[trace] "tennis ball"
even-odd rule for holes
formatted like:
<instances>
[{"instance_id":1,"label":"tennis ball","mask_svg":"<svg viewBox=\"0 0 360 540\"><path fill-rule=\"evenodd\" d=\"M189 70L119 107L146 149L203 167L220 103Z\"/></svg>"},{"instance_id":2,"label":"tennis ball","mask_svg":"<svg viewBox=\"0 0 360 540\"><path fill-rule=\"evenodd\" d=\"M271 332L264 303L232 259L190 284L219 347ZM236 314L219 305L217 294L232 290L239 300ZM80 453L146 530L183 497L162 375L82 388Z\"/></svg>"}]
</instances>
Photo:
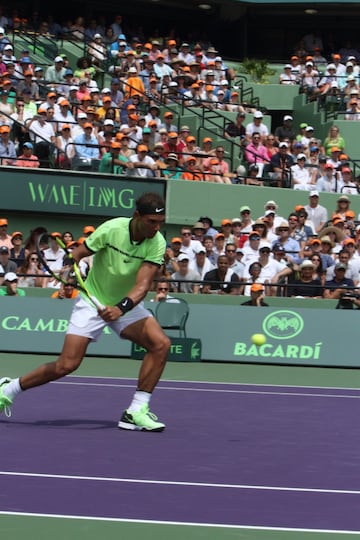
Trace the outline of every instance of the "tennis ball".
<instances>
[{"instance_id":1,"label":"tennis ball","mask_svg":"<svg viewBox=\"0 0 360 540\"><path fill-rule=\"evenodd\" d=\"M253 334L251 338L252 341L255 345L260 346L266 343L266 337L264 334L256 333L258 334Z\"/></svg>"}]
</instances>

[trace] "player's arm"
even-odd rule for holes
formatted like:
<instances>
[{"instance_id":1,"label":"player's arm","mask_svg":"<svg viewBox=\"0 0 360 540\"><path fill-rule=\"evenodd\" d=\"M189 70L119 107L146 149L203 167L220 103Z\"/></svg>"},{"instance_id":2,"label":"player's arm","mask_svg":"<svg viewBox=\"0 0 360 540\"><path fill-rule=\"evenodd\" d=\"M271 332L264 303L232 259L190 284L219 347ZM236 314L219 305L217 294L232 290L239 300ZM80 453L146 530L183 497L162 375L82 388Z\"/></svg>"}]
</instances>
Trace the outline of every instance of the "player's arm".
<instances>
[{"instance_id":1,"label":"player's arm","mask_svg":"<svg viewBox=\"0 0 360 540\"><path fill-rule=\"evenodd\" d=\"M94 254L93 253L93 252L87 248L85 244L81 244L75 248L71 251L71 255L75 262L79 263L82 258L87 257Z\"/></svg>"},{"instance_id":2,"label":"player's arm","mask_svg":"<svg viewBox=\"0 0 360 540\"><path fill-rule=\"evenodd\" d=\"M124 315L143 300L150 289L153 281L156 276L158 269L158 265L144 262L139 269L137 273L135 285L133 287L123 299L120 299L116 306L106 306L105 310L101 313L101 317L107 322L115 320Z\"/></svg>"}]
</instances>

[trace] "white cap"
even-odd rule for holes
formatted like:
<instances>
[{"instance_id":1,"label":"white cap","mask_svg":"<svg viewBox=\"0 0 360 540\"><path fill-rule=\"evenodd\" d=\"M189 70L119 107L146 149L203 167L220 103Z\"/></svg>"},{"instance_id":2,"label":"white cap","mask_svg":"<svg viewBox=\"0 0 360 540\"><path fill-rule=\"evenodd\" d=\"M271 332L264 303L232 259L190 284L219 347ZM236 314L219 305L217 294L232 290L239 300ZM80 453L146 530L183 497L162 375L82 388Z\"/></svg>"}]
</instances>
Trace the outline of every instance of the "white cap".
<instances>
[{"instance_id":1,"label":"white cap","mask_svg":"<svg viewBox=\"0 0 360 540\"><path fill-rule=\"evenodd\" d=\"M270 243L267 241L261 241L259 245L259 250L260 250L265 247L270 249L271 251L271 243Z\"/></svg>"},{"instance_id":2,"label":"white cap","mask_svg":"<svg viewBox=\"0 0 360 540\"><path fill-rule=\"evenodd\" d=\"M222 62L222 57L218 56L215 57L215 62Z\"/></svg>"},{"instance_id":3,"label":"white cap","mask_svg":"<svg viewBox=\"0 0 360 540\"><path fill-rule=\"evenodd\" d=\"M4 34L5 32L3 27L0 27L0 34Z\"/></svg>"},{"instance_id":4,"label":"white cap","mask_svg":"<svg viewBox=\"0 0 360 540\"><path fill-rule=\"evenodd\" d=\"M286 64L284 67L284 69L291 69L292 67L292 65L290 64Z\"/></svg>"},{"instance_id":5,"label":"white cap","mask_svg":"<svg viewBox=\"0 0 360 540\"><path fill-rule=\"evenodd\" d=\"M313 262L311 260L307 259L305 259L300 265L300 269L305 268L311 268L309 267L313 268L314 266Z\"/></svg>"},{"instance_id":6,"label":"white cap","mask_svg":"<svg viewBox=\"0 0 360 540\"><path fill-rule=\"evenodd\" d=\"M297 160L304 159L306 160L306 155L303 153L299 153L297 156Z\"/></svg>"},{"instance_id":7,"label":"white cap","mask_svg":"<svg viewBox=\"0 0 360 540\"><path fill-rule=\"evenodd\" d=\"M56 56L58 57L55 57L54 61L55 63L60 62L64 62L64 59L60 56Z\"/></svg>"},{"instance_id":8,"label":"white cap","mask_svg":"<svg viewBox=\"0 0 360 540\"><path fill-rule=\"evenodd\" d=\"M83 112L79 112L77 116L78 119L87 119L87 114Z\"/></svg>"},{"instance_id":9,"label":"white cap","mask_svg":"<svg viewBox=\"0 0 360 540\"><path fill-rule=\"evenodd\" d=\"M279 148L288 148L289 146L287 142L283 141L279 143Z\"/></svg>"},{"instance_id":10,"label":"white cap","mask_svg":"<svg viewBox=\"0 0 360 540\"><path fill-rule=\"evenodd\" d=\"M94 35L94 39L102 38L101 34L97 33Z\"/></svg>"},{"instance_id":11,"label":"white cap","mask_svg":"<svg viewBox=\"0 0 360 540\"><path fill-rule=\"evenodd\" d=\"M331 63L327 65L327 70L334 69L332 70L336 70L336 65L332 63Z\"/></svg>"},{"instance_id":12,"label":"white cap","mask_svg":"<svg viewBox=\"0 0 360 540\"><path fill-rule=\"evenodd\" d=\"M111 119L105 119L103 123L104 126L109 125L110 125L114 126L114 121Z\"/></svg>"},{"instance_id":13,"label":"white cap","mask_svg":"<svg viewBox=\"0 0 360 540\"><path fill-rule=\"evenodd\" d=\"M190 261L189 260L189 256L188 255L184 253L179 253L181 254L177 257L177 261L180 262L186 260Z\"/></svg>"},{"instance_id":14,"label":"white cap","mask_svg":"<svg viewBox=\"0 0 360 540\"><path fill-rule=\"evenodd\" d=\"M110 88L105 87L105 88L102 89L101 93L111 93L111 92Z\"/></svg>"},{"instance_id":15,"label":"white cap","mask_svg":"<svg viewBox=\"0 0 360 540\"><path fill-rule=\"evenodd\" d=\"M319 197L319 193L318 190L311 190L309 194L309 197L315 196Z\"/></svg>"},{"instance_id":16,"label":"white cap","mask_svg":"<svg viewBox=\"0 0 360 540\"><path fill-rule=\"evenodd\" d=\"M13 50L13 47L9 44L7 44L4 48L4 50Z\"/></svg>"},{"instance_id":17,"label":"white cap","mask_svg":"<svg viewBox=\"0 0 360 540\"><path fill-rule=\"evenodd\" d=\"M136 67L130 67L128 71L130 73L137 73L137 71Z\"/></svg>"},{"instance_id":18,"label":"white cap","mask_svg":"<svg viewBox=\"0 0 360 540\"><path fill-rule=\"evenodd\" d=\"M9 272L4 275L4 280L7 281L12 282L17 280L18 278L15 272Z\"/></svg>"},{"instance_id":19,"label":"white cap","mask_svg":"<svg viewBox=\"0 0 360 540\"><path fill-rule=\"evenodd\" d=\"M305 129L305 131L313 131L314 129L314 127L310 126L309 124Z\"/></svg>"},{"instance_id":20,"label":"white cap","mask_svg":"<svg viewBox=\"0 0 360 540\"><path fill-rule=\"evenodd\" d=\"M71 85L73 86L70 86L69 91L75 91L79 90L79 87L75 85Z\"/></svg>"},{"instance_id":21,"label":"white cap","mask_svg":"<svg viewBox=\"0 0 360 540\"><path fill-rule=\"evenodd\" d=\"M220 85L229 85L229 82L225 79L224 79L220 81Z\"/></svg>"},{"instance_id":22,"label":"white cap","mask_svg":"<svg viewBox=\"0 0 360 540\"><path fill-rule=\"evenodd\" d=\"M169 84L169 87L177 87L178 85L179 84L175 81L171 81Z\"/></svg>"},{"instance_id":23,"label":"white cap","mask_svg":"<svg viewBox=\"0 0 360 540\"><path fill-rule=\"evenodd\" d=\"M253 115L254 118L263 118L263 113L260 111L255 111Z\"/></svg>"},{"instance_id":24,"label":"white cap","mask_svg":"<svg viewBox=\"0 0 360 540\"><path fill-rule=\"evenodd\" d=\"M313 66L313 62L309 61L307 61L305 65L306 66Z\"/></svg>"},{"instance_id":25,"label":"white cap","mask_svg":"<svg viewBox=\"0 0 360 540\"><path fill-rule=\"evenodd\" d=\"M99 93L100 91L98 87L92 87L94 88L90 88L90 94L93 93Z\"/></svg>"},{"instance_id":26,"label":"white cap","mask_svg":"<svg viewBox=\"0 0 360 540\"><path fill-rule=\"evenodd\" d=\"M285 115L283 120L285 121L289 120L293 120L293 117L290 115Z\"/></svg>"},{"instance_id":27,"label":"white cap","mask_svg":"<svg viewBox=\"0 0 360 540\"><path fill-rule=\"evenodd\" d=\"M201 243L200 245L196 245L193 249L194 249L195 254L204 253L206 253L206 249Z\"/></svg>"}]
</instances>

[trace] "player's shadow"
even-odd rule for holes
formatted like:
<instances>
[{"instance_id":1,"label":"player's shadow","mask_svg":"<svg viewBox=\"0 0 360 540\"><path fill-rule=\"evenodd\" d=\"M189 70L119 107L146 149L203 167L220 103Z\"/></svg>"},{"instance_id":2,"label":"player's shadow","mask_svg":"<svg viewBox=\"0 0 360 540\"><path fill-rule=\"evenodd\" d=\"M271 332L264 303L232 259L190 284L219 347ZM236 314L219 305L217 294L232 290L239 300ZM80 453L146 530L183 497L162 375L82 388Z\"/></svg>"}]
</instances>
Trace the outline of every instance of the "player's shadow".
<instances>
[{"instance_id":1,"label":"player's shadow","mask_svg":"<svg viewBox=\"0 0 360 540\"><path fill-rule=\"evenodd\" d=\"M114 429L117 425L116 421L87 419L63 419L28 421L18 421L11 419L1 419L0 424L14 425L18 425L39 427L43 427L47 429L52 428L67 428L79 430L95 430Z\"/></svg>"}]
</instances>

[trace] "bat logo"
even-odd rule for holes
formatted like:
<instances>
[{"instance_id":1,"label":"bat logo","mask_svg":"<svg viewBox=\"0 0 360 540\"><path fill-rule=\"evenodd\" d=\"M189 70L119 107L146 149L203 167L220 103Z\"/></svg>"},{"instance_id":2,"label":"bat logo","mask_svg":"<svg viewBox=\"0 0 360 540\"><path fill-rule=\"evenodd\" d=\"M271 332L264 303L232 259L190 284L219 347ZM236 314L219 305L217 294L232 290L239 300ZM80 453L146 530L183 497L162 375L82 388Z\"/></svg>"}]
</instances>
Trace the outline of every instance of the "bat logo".
<instances>
[{"instance_id":1,"label":"bat logo","mask_svg":"<svg viewBox=\"0 0 360 540\"><path fill-rule=\"evenodd\" d=\"M263 330L268 336L277 339L290 339L295 337L303 330L304 324L304 320L298 313L291 311L281 310L267 316L263 322Z\"/></svg>"}]
</instances>

